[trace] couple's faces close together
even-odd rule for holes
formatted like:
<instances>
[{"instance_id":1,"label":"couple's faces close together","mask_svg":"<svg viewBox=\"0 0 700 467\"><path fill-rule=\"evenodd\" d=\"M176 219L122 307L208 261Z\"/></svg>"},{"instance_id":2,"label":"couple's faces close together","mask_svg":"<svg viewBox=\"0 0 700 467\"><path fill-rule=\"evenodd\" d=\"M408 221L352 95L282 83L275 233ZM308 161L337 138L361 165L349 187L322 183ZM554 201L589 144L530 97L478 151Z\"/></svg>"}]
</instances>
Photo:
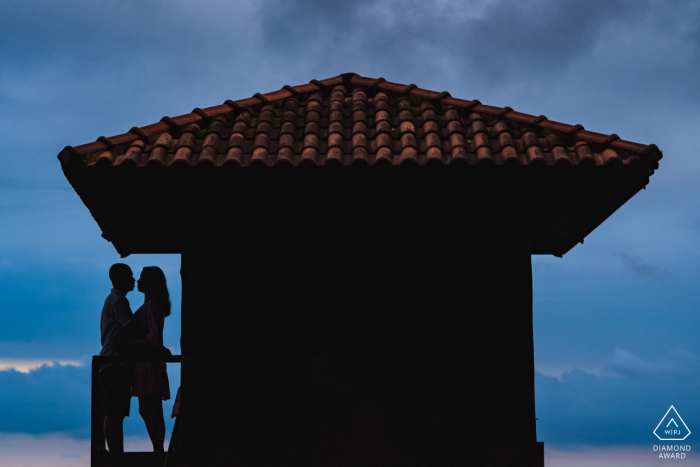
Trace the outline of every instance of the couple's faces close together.
<instances>
[{"instance_id":1,"label":"couple's faces close together","mask_svg":"<svg viewBox=\"0 0 700 467\"><path fill-rule=\"evenodd\" d=\"M126 273L123 277L119 288L124 292L129 292L134 290L134 285L137 284L137 290L140 292L145 293L148 288L148 279L144 277L143 270L138 281L134 280L133 273L130 268L127 275Z\"/></svg>"}]
</instances>

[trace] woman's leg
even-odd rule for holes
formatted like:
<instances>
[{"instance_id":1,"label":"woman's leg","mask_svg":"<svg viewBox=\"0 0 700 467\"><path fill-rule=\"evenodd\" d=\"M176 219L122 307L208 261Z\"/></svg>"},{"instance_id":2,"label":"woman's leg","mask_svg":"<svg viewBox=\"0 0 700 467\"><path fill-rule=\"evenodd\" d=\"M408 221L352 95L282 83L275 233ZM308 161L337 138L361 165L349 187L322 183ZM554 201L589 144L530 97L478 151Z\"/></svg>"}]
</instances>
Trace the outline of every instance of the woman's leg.
<instances>
[{"instance_id":1,"label":"woman's leg","mask_svg":"<svg viewBox=\"0 0 700 467\"><path fill-rule=\"evenodd\" d=\"M162 408L162 403L163 402L159 403L160 410L159 417L159 422L161 427L161 431L163 434L163 440L165 440L166 431L163 413Z\"/></svg>"},{"instance_id":2,"label":"woman's leg","mask_svg":"<svg viewBox=\"0 0 700 467\"><path fill-rule=\"evenodd\" d=\"M165 431L162 408L162 402L160 396L147 395L149 396L139 396L139 411L144 421L155 452L164 452L164 439Z\"/></svg>"}]
</instances>

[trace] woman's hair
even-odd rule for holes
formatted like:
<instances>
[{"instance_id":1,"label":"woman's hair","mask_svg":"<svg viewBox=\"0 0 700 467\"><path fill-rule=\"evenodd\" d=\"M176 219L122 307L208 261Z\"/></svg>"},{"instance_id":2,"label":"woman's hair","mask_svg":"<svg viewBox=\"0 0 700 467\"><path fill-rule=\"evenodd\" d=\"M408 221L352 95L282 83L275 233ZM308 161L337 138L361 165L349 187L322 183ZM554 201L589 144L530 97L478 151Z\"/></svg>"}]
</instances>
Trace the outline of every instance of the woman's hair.
<instances>
[{"instance_id":1,"label":"woman's hair","mask_svg":"<svg viewBox=\"0 0 700 467\"><path fill-rule=\"evenodd\" d=\"M156 266L149 267L144 267L141 274L142 278L146 278L150 289L146 295L146 301L151 300L157 300L164 309L164 316L168 317L171 313L171 304L165 276L162 270Z\"/></svg>"}]
</instances>

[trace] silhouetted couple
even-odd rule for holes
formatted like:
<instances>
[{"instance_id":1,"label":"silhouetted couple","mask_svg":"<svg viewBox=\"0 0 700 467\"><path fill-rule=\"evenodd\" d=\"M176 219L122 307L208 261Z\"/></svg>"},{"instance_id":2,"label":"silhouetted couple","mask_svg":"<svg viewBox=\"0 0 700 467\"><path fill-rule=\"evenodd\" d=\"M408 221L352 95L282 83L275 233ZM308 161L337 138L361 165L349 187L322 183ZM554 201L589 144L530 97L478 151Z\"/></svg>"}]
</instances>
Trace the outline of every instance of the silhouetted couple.
<instances>
[{"instance_id":1,"label":"silhouetted couple","mask_svg":"<svg viewBox=\"0 0 700 467\"><path fill-rule=\"evenodd\" d=\"M100 325L102 349L100 356L146 355L161 356L169 355L169 351L163 347L163 336L164 318L170 315L171 306L165 276L159 267L144 267L138 282L138 290L146 295L144 303L133 315L126 294L134 289L135 280L129 265L118 263L110 267L109 274L113 287L103 306ZM123 419L129 415L131 396L138 397L140 413L144 421L155 452L164 452L165 427L161 402L170 398L169 385L165 362L128 364L124 363L103 364L100 369L100 381L103 391L105 406L104 433L111 453L123 453Z\"/></svg>"}]
</instances>

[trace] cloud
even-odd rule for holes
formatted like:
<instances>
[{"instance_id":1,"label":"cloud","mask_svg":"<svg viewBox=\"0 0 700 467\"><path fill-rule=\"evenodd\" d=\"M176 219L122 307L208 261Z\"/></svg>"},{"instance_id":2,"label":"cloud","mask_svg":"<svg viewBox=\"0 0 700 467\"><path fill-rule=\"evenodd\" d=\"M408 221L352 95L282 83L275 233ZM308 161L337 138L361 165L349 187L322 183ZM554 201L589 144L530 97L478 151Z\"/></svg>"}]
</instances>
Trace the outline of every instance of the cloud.
<instances>
[{"instance_id":1,"label":"cloud","mask_svg":"<svg viewBox=\"0 0 700 467\"><path fill-rule=\"evenodd\" d=\"M56 364L63 366L69 365L78 367L83 366L79 361L59 361L55 362L48 360L38 360L6 359L0 359L0 371L13 370L22 373L28 373L33 370L35 370L45 365L50 367Z\"/></svg>"},{"instance_id":2,"label":"cloud","mask_svg":"<svg viewBox=\"0 0 700 467\"><path fill-rule=\"evenodd\" d=\"M559 379L536 372L536 402L539 440L564 448L570 449L578 445L601 446L651 446L656 439L652 432L670 406L675 406L692 431L693 420L700 420L700 407L696 402L697 394L700 389L700 365L690 353L681 349L670 352L656 361L650 361L618 348L613 354L607 368L614 371L614 376L604 375L598 376L576 368L563 373Z\"/></svg>"},{"instance_id":3,"label":"cloud","mask_svg":"<svg viewBox=\"0 0 700 467\"><path fill-rule=\"evenodd\" d=\"M538 76L555 76L579 60L589 57L600 43L615 42L616 37L610 37L610 31L660 25L659 18L665 18L664 31L672 38L685 38L693 35L692 22L688 21L686 30L673 31L678 19L657 2L624 0L564 1L540 0L521 2L516 0L438 1L389 1L367 0L357 2L301 0L296 1L266 0L261 5L262 30L266 49L275 52L284 60L300 60L316 69L320 63L335 70L347 63L361 63L361 57L365 57L364 69L379 70L379 64L388 72L425 76L434 75L443 79L446 73L462 74L466 80L488 80L492 84ZM694 11L695 2L681 2L678 7Z\"/></svg>"},{"instance_id":4,"label":"cloud","mask_svg":"<svg viewBox=\"0 0 700 467\"><path fill-rule=\"evenodd\" d=\"M666 354L663 358L656 361L645 360L624 349L614 349L613 354L608 364L612 370L628 374L636 373L651 374L657 373L680 372L685 371L695 363L695 359L692 353L683 349L677 349Z\"/></svg>"},{"instance_id":5,"label":"cloud","mask_svg":"<svg viewBox=\"0 0 700 467\"><path fill-rule=\"evenodd\" d=\"M66 432L81 438L89 437L90 403L90 367L63 366L57 363L51 366L45 365L26 374L15 371L0 371L0 411L3 415L0 419L0 431L30 433Z\"/></svg>"},{"instance_id":6,"label":"cloud","mask_svg":"<svg viewBox=\"0 0 700 467\"><path fill-rule=\"evenodd\" d=\"M619 253L618 255L624 266L635 275L642 278L660 278L668 274L661 268L646 261L638 256L625 253Z\"/></svg>"},{"instance_id":7,"label":"cloud","mask_svg":"<svg viewBox=\"0 0 700 467\"><path fill-rule=\"evenodd\" d=\"M11 433L42 434L57 433L77 439L90 439L91 366L62 365L55 362L51 365L45 365L25 373L13 370L0 371L0 432ZM131 416L126 419L124 426L125 434L129 436L139 436L147 440L146 428L138 413L138 401L132 397ZM179 364L168 364L168 371L172 396L176 394L180 379L180 371ZM173 420L168 417L172 409L173 399L164 403L164 410L168 432L172 430ZM0 459L3 450L0 445Z\"/></svg>"},{"instance_id":8,"label":"cloud","mask_svg":"<svg viewBox=\"0 0 700 467\"><path fill-rule=\"evenodd\" d=\"M221 102L279 89L284 84L298 84L350 71L439 90L446 89L458 96L535 113L559 111L550 118L582 120L586 126L606 123L606 118L617 126L599 129L620 133L632 106L653 109L653 96L661 95L674 101L673 112L688 111L700 97L698 86L698 1L677 1L672 10L663 3L649 0L533 1L500 0L454 1L290 1L268 0L255 2L129 1L10 1L3 3L5 13L0 20L0 104L4 109L0 121L9 136L0 160L21 155L40 164L7 164L0 181L7 185L26 185L28 181L68 189L54 156L66 145L77 145L160 120L163 115L177 115ZM51 122L41 125L42 138L36 138L37 122ZM587 119L587 105L598 112Z\"/></svg>"},{"instance_id":9,"label":"cloud","mask_svg":"<svg viewBox=\"0 0 700 467\"><path fill-rule=\"evenodd\" d=\"M520 85L533 77L554 79L573 66L596 70L596 62L608 56L632 72L637 67L667 73L668 79L681 79L680 73L673 74L655 65L667 61L675 53L684 56L678 64L693 68L698 56L698 1L677 1L671 10L661 2L646 0L606 0L576 1L532 0L414 1L268 0L253 2L136 1L87 3L79 1L10 1L5 4L6 13L0 21L0 69L0 102L33 104L18 109L22 118L29 109L40 112L47 102L60 102L70 108L77 104L112 110L92 114L99 120L119 118L126 99L131 115L156 111L142 105L155 98L164 103L159 112L170 112L174 104L213 105L233 96L215 95L236 89L265 92L282 86L278 83L296 84L349 71L402 80L421 80L426 85L462 81L495 84L514 82ZM64 120L51 127L66 130L75 117L66 111ZM126 122L141 125L154 122L163 115L154 115L152 120ZM614 78L603 70L597 70L597 78ZM196 95L207 97L204 101L192 102ZM685 89L693 91L689 80Z\"/></svg>"}]
</instances>

